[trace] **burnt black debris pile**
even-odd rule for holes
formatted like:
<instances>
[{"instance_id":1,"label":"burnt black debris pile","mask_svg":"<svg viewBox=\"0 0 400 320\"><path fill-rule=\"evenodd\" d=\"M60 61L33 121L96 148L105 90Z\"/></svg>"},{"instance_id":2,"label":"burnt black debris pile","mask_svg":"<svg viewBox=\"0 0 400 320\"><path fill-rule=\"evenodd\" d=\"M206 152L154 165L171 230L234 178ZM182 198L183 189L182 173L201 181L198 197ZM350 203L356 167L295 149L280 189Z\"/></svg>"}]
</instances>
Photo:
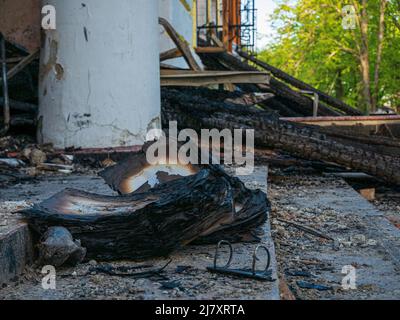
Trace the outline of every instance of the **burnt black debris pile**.
<instances>
[{"instance_id":1,"label":"burnt black debris pile","mask_svg":"<svg viewBox=\"0 0 400 320\"><path fill-rule=\"evenodd\" d=\"M355 171L360 171L376 177L390 184L400 185L399 141L393 139L371 136L356 136L309 125L282 120L275 112L267 111L257 106L246 106L212 100L215 94L211 89L171 88L162 88L162 116L164 129L168 127L169 122L174 121L178 123L179 128L191 128L199 132L204 128L221 130L228 129L255 129L255 146L259 148L270 148L282 151L294 156L304 159L337 164ZM224 93L228 97L229 93Z\"/></svg>"},{"instance_id":2,"label":"burnt black debris pile","mask_svg":"<svg viewBox=\"0 0 400 320\"><path fill-rule=\"evenodd\" d=\"M161 165L154 167L145 163L145 154L142 152L105 171L101 174L111 186L123 195L117 196L105 196L72 189L68 189L22 212L34 229L43 234L51 227L63 227L69 230L74 239L79 239L81 244L87 251L86 259L110 260L125 259L140 260L155 257L165 256L185 245L193 243L216 243L223 239L233 242L245 240L258 241L254 231L267 220L270 209L270 205L265 193L248 189L238 178L231 177L219 166L214 165L188 168L191 173L184 176L172 172ZM137 187L132 193L124 194L124 186L131 184ZM148 184L158 178L156 185Z\"/></svg>"}]
</instances>

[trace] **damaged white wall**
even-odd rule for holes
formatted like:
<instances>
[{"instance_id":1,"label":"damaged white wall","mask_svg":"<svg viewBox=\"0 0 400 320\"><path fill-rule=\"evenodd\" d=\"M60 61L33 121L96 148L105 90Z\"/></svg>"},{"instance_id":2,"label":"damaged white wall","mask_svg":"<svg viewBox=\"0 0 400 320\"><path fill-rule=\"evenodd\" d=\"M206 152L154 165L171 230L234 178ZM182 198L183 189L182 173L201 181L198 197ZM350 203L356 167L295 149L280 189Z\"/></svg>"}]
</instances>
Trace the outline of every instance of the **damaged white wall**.
<instances>
[{"instance_id":1,"label":"damaged white wall","mask_svg":"<svg viewBox=\"0 0 400 320\"><path fill-rule=\"evenodd\" d=\"M42 50L40 78L40 107L38 137L41 143L51 142L58 148L74 147L91 148L130 146L143 144L148 129L160 127L160 95L158 1L140 0L120 0L116 1L104 0L48 0L43 3L55 5L57 16L57 30L47 31Z\"/></svg>"}]
</instances>

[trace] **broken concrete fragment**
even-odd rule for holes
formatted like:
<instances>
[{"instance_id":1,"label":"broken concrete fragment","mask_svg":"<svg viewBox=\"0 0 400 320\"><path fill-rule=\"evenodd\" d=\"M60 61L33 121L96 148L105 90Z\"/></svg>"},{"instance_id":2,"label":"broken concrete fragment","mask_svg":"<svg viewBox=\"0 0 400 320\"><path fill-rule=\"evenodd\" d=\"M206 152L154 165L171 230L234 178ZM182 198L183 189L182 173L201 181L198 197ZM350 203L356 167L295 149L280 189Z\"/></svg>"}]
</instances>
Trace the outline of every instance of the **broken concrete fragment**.
<instances>
[{"instance_id":1,"label":"broken concrete fragment","mask_svg":"<svg viewBox=\"0 0 400 320\"><path fill-rule=\"evenodd\" d=\"M39 262L44 265L51 265L57 268L65 264L74 265L79 264L85 257L86 253L86 249L82 247L79 240L74 241L72 235L66 228L60 227L51 227L45 232L39 245L38 244L39 252Z\"/></svg>"},{"instance_id":2,"label":"broken concrete fragment","mask_svg":"<svg viewBox=\"0 0 400 320\"><path fill-rule=\"evenodd\" d=\"M38 149L33 149L30 153L29 157L31 165L37 166L42 164L46 162L47 158L46 153Z\"/></svg>"}]
</instances>

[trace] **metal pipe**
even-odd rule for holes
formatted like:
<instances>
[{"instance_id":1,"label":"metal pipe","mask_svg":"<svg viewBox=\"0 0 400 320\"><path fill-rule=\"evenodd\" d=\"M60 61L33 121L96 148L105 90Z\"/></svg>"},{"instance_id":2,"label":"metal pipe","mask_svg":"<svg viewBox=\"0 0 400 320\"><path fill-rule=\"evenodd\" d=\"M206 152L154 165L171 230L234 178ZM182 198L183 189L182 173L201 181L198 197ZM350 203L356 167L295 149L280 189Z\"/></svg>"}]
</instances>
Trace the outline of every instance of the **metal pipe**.
<instances>
[{"instance_id":1,"label":"metal pipe","mask_svg":"<svg viewBox=\"0 0 400 320\"><path fill-rule=\"evenodd\" d=\"M2 66L2 82L3 90L4 102L3 106L4 122L4 127L1 131L2 135L8 132L10 125L10 106L8 90L7 68L5 39L2 33L0 33L0 48L1 54L0 58Z\"/></svg>"},{"instance_id":2,"label":"metal pipe","mask_svg":"<svg viewBox=\"0 0 400 320\"><path fill-rule=\"evenodd\" d=\"M306 90L299 90L300 93L304 94L308 94L313 96L313 117L318 117L319 99L319 94L315 92Z\"/></svg>"},{"instance_id":3,"label":"metal pipe","mask_svg":"<svg viewBox=\"0 0 400 320\"><path fill-rule=\"evenodd\" d=\"M318 117L318 113L319 101L319 97L318 93L315 93L314 91L314 98L313 113L313 117Z\"/></svg>"}]
</instances>

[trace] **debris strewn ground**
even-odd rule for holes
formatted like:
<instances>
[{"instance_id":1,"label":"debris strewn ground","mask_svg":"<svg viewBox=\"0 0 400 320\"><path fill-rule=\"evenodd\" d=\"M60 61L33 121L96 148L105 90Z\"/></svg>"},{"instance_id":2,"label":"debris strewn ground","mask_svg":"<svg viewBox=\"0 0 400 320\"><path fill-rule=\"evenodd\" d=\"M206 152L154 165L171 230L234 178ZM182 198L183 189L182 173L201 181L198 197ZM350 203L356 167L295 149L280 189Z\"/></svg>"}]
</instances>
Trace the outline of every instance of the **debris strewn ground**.
<instances>
[{"instance_id":1,"label":"debris strewn ground","mask_svg":"<svg viewBox=\"0 0 400 320\"><path fill-rule=\"evenodd\" d=\"M336 177L322 177L318 175L301 173L295 171L289 172L274 170L270 176L269 196L273 204L272 221L273 235L276 246L280 274L284 277L294 296L299 299L396 299L400 298L399 253L399 231L384 216L382 212L364 199L344 181ZM356 290L343 290L342 282L347 273L346 266L354 266L356 273ZM302 226L306 226L332 238L333 241L321 238L279 221L278 219L294 222Z\"/></svg>"},{"instance_id":2,"label":"debris strewn ground","mask_svg":"<svg viewBox=\"0 0 400 320\"><path fill-rule=\"evenodd\" d=\"M57 272L57 290L44 290L41 285L43 277L40 267L29 267L23 276L6 286L0 292L0 299L275 299L279 299L278 281L270 282L263 282L247 279L239 279L222 275L210 273L205 269L213 264L215 246L187 246L169 257L162 259L153 259L142 262L136 262L124 261L112 263L103 263L99 261L91 261L73 268L63 268ZM102 179L91 175L71 175L62 177L50 177L35 183L25 183L5 189L0 198L0 202L6 199L13 201L23 197L35 202L43 199L67 187L81 188L101 194L113 194L109 187L105 185ZM241 243L234 245L234 256L232 267L250 268L252 261L252 255L256 244ZM165 266L170 259L171 263L159 274L139 279L131 276L115 276L105 273L104 270L113 270L118 273L126 273L150 271ZM249 187L266 189L266 169L263 167L256 170L256 178L251 178L245 183ZM273 243L266 236L265 241L269 247L274 261L276 261ZM228 256L227 248L223 248L221 252L221 261ZM269 222L265 226L264 234L269 234ZM276 279L276 266L272 262L273 275ZM266 261L259 261L260 266Z\"/></svg>"},{"instance_id":3,"label":"debris strewn ground","mask_svg":"<svg viewBox=\"0 0 400 320\"><path fill-rule=\"evenodd\" d=\"M269 180L269 197L273 205L272 220L272 232L276 250L281 298L312 299L395 299L400 297L399 257L398 252L400 238L395 227L376 206L364 199L339 177L326 177L310 172L277 169L271 168ZM167 258L135 262L125 261L110 263L91 261L73 268L61 268L57 274L57 290L44 290L41 284L43 277L40 267L28 267L24 275L0 289L0 299L272 299L279 298L278 283L265 283L247 279L240 279L208 273L205 268L213 264L215 246L189 246ZM42 200L67 187L82 188L101 194L113 194L100 178L90 174L70 175L43 176L38 180L25 182L3 189L0 198L3 205L2 211L7 211L14 204L25 205ZM250 267L253 244L238 244L233 246L236 254L233 266ZM342 273L344 266L354 266L357 277L355 290L342 290L342 280L346 275ZM144 278L136 278L125 274L150 271L161 268L171 260L163 272ZM288 221L315 231L332 240L319 237L282 221ZM250 179L246 185L256 188L266 188L265 183ZM110 275L110 271L126 275ZM224 248L222 255L228 254Z\"/></svg>"}]
</instances>

